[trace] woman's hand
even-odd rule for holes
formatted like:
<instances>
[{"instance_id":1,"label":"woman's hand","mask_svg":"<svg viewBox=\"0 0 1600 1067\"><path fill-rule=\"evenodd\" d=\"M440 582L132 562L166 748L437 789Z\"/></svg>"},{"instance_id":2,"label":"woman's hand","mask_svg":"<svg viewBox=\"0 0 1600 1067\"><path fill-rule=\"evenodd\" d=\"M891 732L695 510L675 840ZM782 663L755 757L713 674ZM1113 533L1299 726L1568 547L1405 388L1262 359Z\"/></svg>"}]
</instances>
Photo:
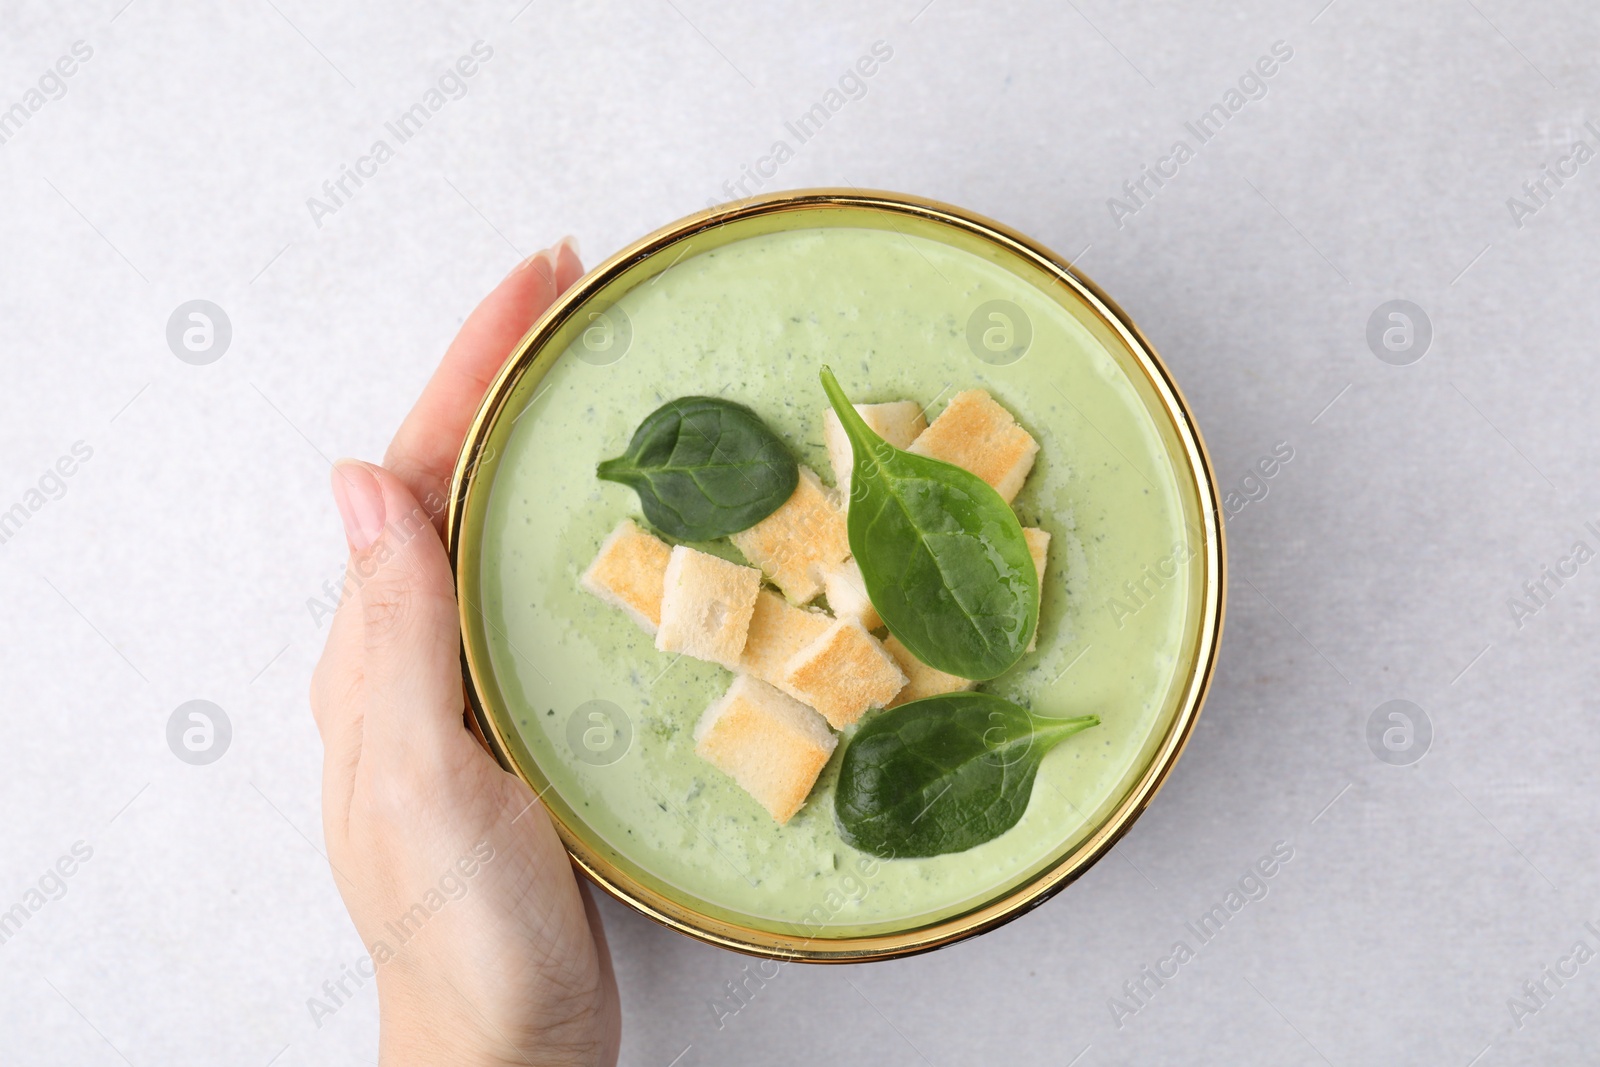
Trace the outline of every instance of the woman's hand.
<instances>
[{"instance_id":1,"label":"woman's hand","mask_svg":"<svg viewBox=\"0 0 1600 1067\"><path fill-rule=\"evenodd\" d=\"M472 415L509 353L533 322L582 271L574 245L566 241L521 263L469 317L393 442L382 467L348 460L337 463L331 480L351 552L345 594L312 682L311 705L324 743L323 814L328 854L341 894L377 970L381 1064L614 1064L621 1033L617 993L599 914L575 874L542 805L523 781L501 770L465 726L458 618L452 574L440 536L450 474Z\"/></svg>"}]
</instances>

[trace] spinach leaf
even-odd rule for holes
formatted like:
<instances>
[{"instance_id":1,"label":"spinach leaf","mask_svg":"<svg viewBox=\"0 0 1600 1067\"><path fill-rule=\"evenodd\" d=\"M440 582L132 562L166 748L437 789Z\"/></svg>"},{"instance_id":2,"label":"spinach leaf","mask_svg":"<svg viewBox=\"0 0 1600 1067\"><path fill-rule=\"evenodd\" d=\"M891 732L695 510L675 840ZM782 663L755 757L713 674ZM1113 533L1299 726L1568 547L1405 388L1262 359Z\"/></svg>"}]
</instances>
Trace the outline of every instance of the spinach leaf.
<instances>
[{"instance_id":1,"label":"spinach leaf","mask_svg":"<svg viewBox=\"0 0 1600 1067\"><path fill-rule=\"evenodd\" d=\"M781 440L747 407L714 397L692 396L670 401L647 417L636 430L624 455L598 464L597 476L635 488L647 521L669 537L686 541L706 541L747 529L776 511L793 494L798 482L798 465Z\"/></svg>"},{"instance_id":2,"label":"spinach leaf","mask_svg":"<svg viewBox=\"0 0 1600 1067\"><path fill-rule=\"evenodd\" d=\"M1036 773L1043 757L1065 738L1099 723L1099 716L1059 719L1039 717L1011 702L982 692L959 692L924 698L872 716L855 734L843 756L835 794L835 814L843 839L857 849L887 858L923 857L963 851L998 837L1016 824L1029 804Z\"/></svg>"},{"instance_id":3,"label":"spinach leaf","mask_svg":"<svg viewBox=\"0 0 1600 1067\"><path fill-rule=\"evenodd\" d=\"M893 448L865 424L826 366L821 373L824 388L852 444L854 459L848 515L849 542L871 601L889 629L922 663L967 679L986 680L1000 675L1022 659L1038 621L1039 581L1018 517L1000 495L979 477L952 464Z\"/></svg>"}]
</instances>

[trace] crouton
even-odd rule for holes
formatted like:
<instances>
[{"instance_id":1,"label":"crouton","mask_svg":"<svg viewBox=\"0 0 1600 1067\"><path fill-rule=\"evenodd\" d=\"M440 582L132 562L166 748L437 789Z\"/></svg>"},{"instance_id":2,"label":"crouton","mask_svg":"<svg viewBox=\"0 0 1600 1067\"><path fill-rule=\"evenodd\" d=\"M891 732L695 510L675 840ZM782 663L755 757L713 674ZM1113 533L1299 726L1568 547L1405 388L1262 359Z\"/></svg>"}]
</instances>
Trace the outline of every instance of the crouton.
<instances>
[{"instance_id":1,"label":"crouton","mask_svg":"<svg viewBox=\"0 0 1600 1067\"><path fill-rule=\"evenodd\" d=\"M980 388L957 393L945 409L909 447L909 451L949 462L972 472L989 484L1009 503L1016 495L1031 469L1039 447L1033 437L1015 421L1012 415Z\"/></svg>"},{"instance_id":2,"label":"crouton","mask_svg":"<svg viewBox=\"0 0 1600 1067\"><path fill-rule=\"evenodd\" d=\"M883 626L883 621L872 604L865 587L864 580L858 564L852 557L822 571L825 594L830 608L836 617L853 619L860 622L864 629L875 630Z\"/></svg>"},{"instance_id":3,"label":"crouton","mask_svg":"<svg viewBox=\"0 0 1600 1067\"><path fill-rule=\"evenodd\" d=\"M798 485L789 500L755 526L732 535L731 540L748 560L766 574L793 603L803 604L815 598L821 590L821 569L838 563L850 554L846 522L833 496L809 468L801 467Z\"/></svg>"},{"instance_id":4,"label":"crouton","mask_svg":"<svg viewBox=\"0 0 1600 1067\"><path fill-rule=\"evenodd\" d=\"M749 626L747 640L737 669L758 679L781 688L785 664L798 652L828 629L833 621L827 614L795 606L776 593L764 589L759 592Z\"/></svg>"},{"instance_id":5,"label":"crouton","mask_svg":"<svg viewBox=\"0 0 1600 1067\"><path fill-rule=\"evenodd\" d=\"M1047 553L1051 535L1040 528L1024 527L1023 532L1036 569L1040 586L1040 603L1042 608L1043 582L1047 559ZM1034 651L1037 646L1038 630L1037 625L1028 645L1027 651Z\"/></svg>"},{"instance_id":6,"label":"crouton","mask_svg":"<svg viewBox=\"0 0 1600 1067\"><path fill-rule=\"evenodd\" d=\"M853 406L868 426L889 444L901 449L906 449L927 426L927 421L920 406L914 401L905 400L878 404L858 404ZM835 483L843 506L848 507L851 476L854 462L852 445L837 414L830 408L824 411L823 422L824 439L835 477Z\"/></svg>"},{"instance_id":7,"label":"crouton","mask_svg":"<svg viewBox=\"0 0 1600 1067\"><path fill-rule=\"evenodd\" d=\"M940 671L922 662L897 638L891 635L884 641L884 646L907 678L907 683L888 706L893 707L927 697L971 689L975 686L976 682Z\"/></svg>"},{"instance_id":8,"label":"crouton","mask_svg":"<svg viewBox=\"0 0 1600 1067\"><path fill-rule=\"evenodd\" d=\"M679 652L735 669L744 647L760 586L760 572L684 546L673 547L664 574L659 626L655 643L658 651Z\"/></svg>"},{"instance_id":9,"label":"crouton","mask_svg":"<svg viewBox=\"0 0 1600 1067\"><path fill-rule=\"evenodd\" d=\"M663 585L671 549L667 544L642 530L632 520L623 520L603 541L593 561L580 578L581 587L602 600L625 611L648 633L655 634L660 624Z\"/></svg>"},{"instance_id":10,"label":"crouton","mask_svg":"<svg viewBox=\"0 0 1600 1067\"><path fill-rule=\"evenodd\" d=\"M837 730L856 722L869 708L883 707L899 693L907 679L880 642L853 620L838 620L793 657L786 666L782 681L785 689L816 709Z\"/></svg>"},{"instance_id":11,"label":"crouton","mask_svg":"<svg viewBox=\"0 0 1600 1067\"><path fill-rule=\"evenodd\" d=\"M765 683L745 675L738 676L724 696L708 707L693 731L698 755L731 777L782 825L799 810L836 746L837 739L818 713Z\"/></svg>"}]
</instances>

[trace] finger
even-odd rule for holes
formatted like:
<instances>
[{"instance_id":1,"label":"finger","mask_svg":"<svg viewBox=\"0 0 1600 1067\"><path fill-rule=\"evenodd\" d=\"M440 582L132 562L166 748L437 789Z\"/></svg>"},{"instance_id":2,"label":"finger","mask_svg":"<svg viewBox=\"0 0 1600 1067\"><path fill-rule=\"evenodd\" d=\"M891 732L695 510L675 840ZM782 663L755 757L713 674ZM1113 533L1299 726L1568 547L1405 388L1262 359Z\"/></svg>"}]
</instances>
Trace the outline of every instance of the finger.
<instances>
[{"instance_id":1,"label":"finger","mask_svg":"<svg viewBox=\"0 0 1600 1067\"><path fill-rule=\"evenodd\" d=\"M543 250L517 266L468 318L389 447L384 463L426 508L440 529L449 481L468 426L488 388L517 343L566 286L582 273L574 242L566 238L553 250Z\"/></svg>"},{"instance_id":2,"label":"finger","mask_svg":"<svg viewBox=\"0 0 1600 1067\"><path fill-rule=\"evenodd\" d=\"M463 693L459 662L459 630L453 577L440 539L423 508L400 478L380 467L349 461L339 465L348 506L348 534L354 552L350 566L360 584L354 599L359 604L362 714L361 763L373 758L384 764L401 755L414 767L430 767L472 741L463 724Z\"/></svg>"},{"instance_id":3,"label":"finger","mask_svg":"<svg viewBox=\"0 0 1600 1067\"><path fill-rule=\"evenodd\" d=\"M349 555L325 646L311 679L311 705L314 718L325 747L337 745L340 737L350 729L351 720L359 720L359 706L347 697L360 676L360 637L359 604L354 594L359 591L360 579L355 567L356 549L348 547ZM352 510L360 501L352 499L346 488L352 483L348 469L363 467L357 460L341 460L330 471L331 489L346 531L347 547L351 538L349 531L360 525L362 518Z\"/></svg>"},{"instance_id":4,"label":"finger","mask_svg":"<svg viewBox=\"0 0 1600 1067\"><path fill-rule=\"evenodd\" d=\"M324 746L322 792L324 830L330 839L344 836L361 748L362 725L360 625L355 609L342 607L330 633L323 655L313 674L311 690L312 711Z\"/></svg>"},{"instance_id":5,"label":"finger","mask_svg":"<svg viewBox=\"0 0 1600 1067\"><path fill-rule=\"evenodd\" d=\"M349 691L359 678L359 622L351 598L345 596L335 611L322 654L313 671L310 686L310 704L315 724L326 749L337 746L340 738L349 730L352 718L358 718L359 709L352 706L348 698ZM332 478L338 479L340 475L335 471Z\"/></svg>"},{"instance_id":6,"label":"finger","mask_svg":"<svg viewBox=\"0 0 1600 1067\"><path fill-rule=\"evenodd\" d=\"M361 698L363 629L358 591L361 583L353 546L324 651L312 675L311 707L324 747L323 780L324 828L330 839L343 836L361 747L363 702ZM363 501L351 498L347 488L353 480L345 465L362 466L345 460L331 471L332 492L347 531L359 528L363 520L353 509Z\"/></svg>"},{"instance_id":7,"label":"finger","mask_svg":"<svg viewBox=\"0 0 1600 1067\"><path fill-rule=\"evenodd\" d=\"M555 274L557 295L563 293L575 283L583 274L583 269L576 239L567 235L553 248L556 258L556 270Z\"/></svg>"}]
</instances>

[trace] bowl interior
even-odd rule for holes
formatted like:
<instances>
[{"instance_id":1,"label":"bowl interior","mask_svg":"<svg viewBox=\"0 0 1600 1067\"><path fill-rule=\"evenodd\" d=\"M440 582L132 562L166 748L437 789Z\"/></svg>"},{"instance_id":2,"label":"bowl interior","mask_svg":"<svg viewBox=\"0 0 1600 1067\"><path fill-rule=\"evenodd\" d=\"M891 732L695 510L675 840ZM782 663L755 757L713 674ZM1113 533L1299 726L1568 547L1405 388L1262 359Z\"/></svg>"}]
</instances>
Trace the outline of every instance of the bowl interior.
<instances>
[{"instance_id":1,"label":"bowl interior","mask_svg":"<svg viewBox=\"0 0 1600 1067\"><path fill-rule=\"evenodd\" d=\"M573 857L599 884L639 909L692 935L747 951L804 960L867 958L927 948L978 931L1038 902L1090 865L1141 811L1180 751L1203 695L1220 627L1222 544L1204 449L1159 361L1112 304L1040 248L992 223L938 205L885 196L821 192L776 197L690 218L623 251L582 280L530 333L492 390L464 448L450 516L470 695L480 727L501 760L540 793ZM621 451L641 417L672 396L719 393L755 408L826 481L832 477L821 443L818 367L828 362L857 402L916 398L935 415L952 391L986 387L1040 440L1040 460L1015 506L1024 520L1053 534L1038 651L988 688L1055 716L1099 712L1107 722L1047 759L1027 815L1012 833L957 858L875 861L841 845L831 824L831 764L805 810L782 830L692 751L692 724L730 678L720 667L664 655L619 612L579 592L576 579L611 526L639 512L631 491L594 479L593 463ZM727 544L700 547L738 558Z\"/></svg>"}]
</instances>

